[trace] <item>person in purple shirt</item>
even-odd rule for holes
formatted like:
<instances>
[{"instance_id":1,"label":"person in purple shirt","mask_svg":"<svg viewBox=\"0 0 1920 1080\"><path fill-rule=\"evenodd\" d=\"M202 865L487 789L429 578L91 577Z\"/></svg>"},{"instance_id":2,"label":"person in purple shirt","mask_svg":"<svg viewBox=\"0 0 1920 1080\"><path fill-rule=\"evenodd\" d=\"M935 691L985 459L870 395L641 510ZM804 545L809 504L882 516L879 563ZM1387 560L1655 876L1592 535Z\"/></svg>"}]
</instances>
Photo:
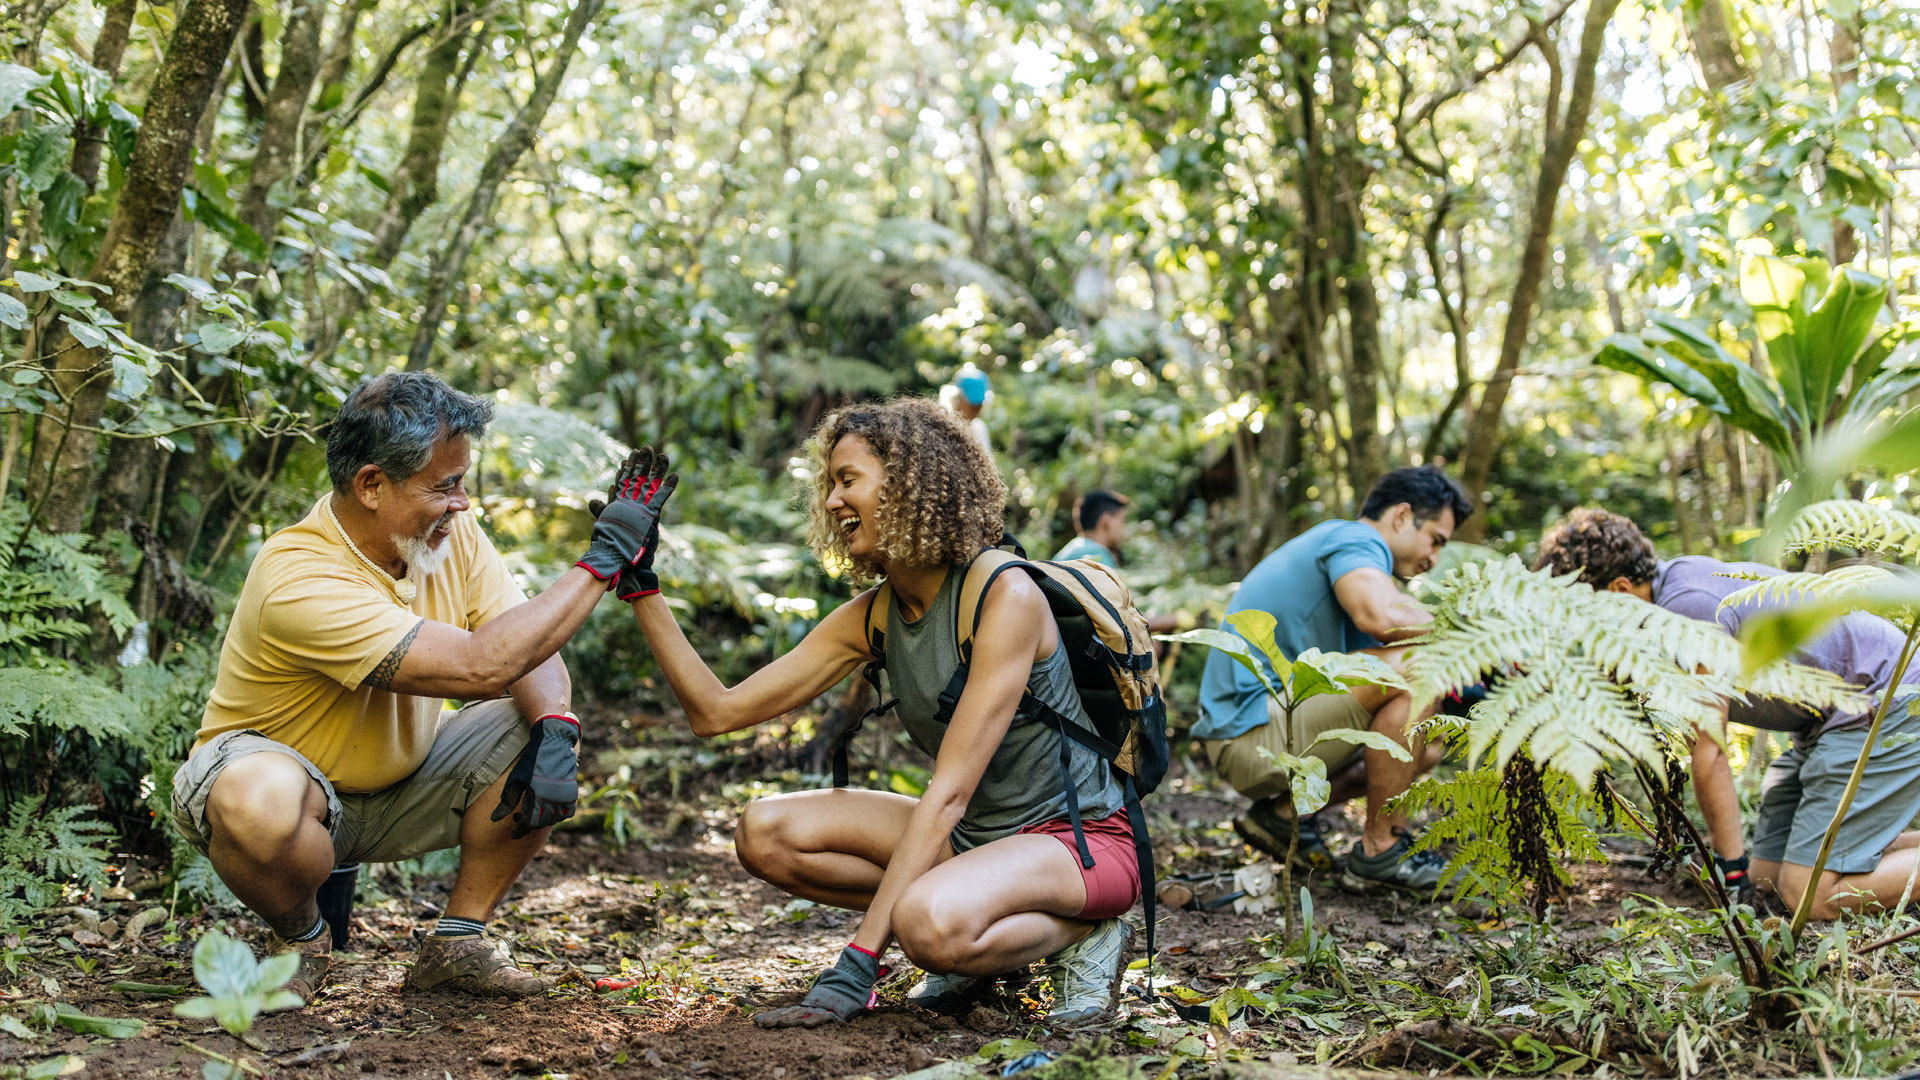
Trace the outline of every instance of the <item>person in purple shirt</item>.
<instances>
[{"instance_id":1,"label":"person in purple shirt","mask_svg":"<svg viewBox=\"0 0 1920 1080\"><path fill-rule=\"evenodd\" d=\"M1696 793L1722 872L1731 886L1750 883L1775 892L1788 904L1797 903L1809 880L1811 867L1867 734L1872 712L1819 712L1787 701L1729 702L1726 720L1753 728L1792 732L1795 744L1771 764L1764 779L1750 854L1743 844L1738 801L1729 765L1717 739L1697 738L1692 754ZM1840 911L1898 904L1920 854L1920 833L1909 829L1920 809L1920 741L1893 737L1920 731L1910 706L1920 693L1920 666L1908 671L1898 687L1891 682L1906 636L1890 622L1868 613L1849 614L1799 653L1798 661L1831 672L1868 693L1875 704L1884 694L1895 694L1888 717L1820 880L1812 912L1814 918L1833 919ZM1633 521L1605 510L1586 508L1576 510L1544 535L1536 563L1559 574L1579 572L1581 581L1597 589L1630 594L1737 635L1746 619L1792 601L1743 604L1721 610L1721 600L1760 577L1775 576L1783 571L1757 562L1730 563L1697 555L1659 562L1652 544Z\"/></svg>"}]
</instances>

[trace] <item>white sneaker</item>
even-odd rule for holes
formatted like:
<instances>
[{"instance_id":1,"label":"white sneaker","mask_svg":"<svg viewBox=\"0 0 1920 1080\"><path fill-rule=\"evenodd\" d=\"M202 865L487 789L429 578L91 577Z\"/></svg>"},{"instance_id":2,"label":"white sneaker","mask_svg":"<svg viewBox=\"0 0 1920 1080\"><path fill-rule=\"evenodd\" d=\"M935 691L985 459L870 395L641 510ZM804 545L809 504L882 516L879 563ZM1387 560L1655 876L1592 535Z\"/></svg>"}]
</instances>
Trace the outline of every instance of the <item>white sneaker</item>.
<instances>
[{"instance_id":1,"label":"white sneaker","mask_svg":"<svg viewBox=\"0 0 1920 1080\"><path fill-rule=\"evenodd\" d=\"M1131 926L1118 917L1101 921L1089 935L1046 959L1045 964L1054 992L1054 1006L1045 1019L1054 1030L1099 1030L1113 1026L1119 1019L1120 986L1129 944L1133 934Z\"/></svg>"}]
</instances>

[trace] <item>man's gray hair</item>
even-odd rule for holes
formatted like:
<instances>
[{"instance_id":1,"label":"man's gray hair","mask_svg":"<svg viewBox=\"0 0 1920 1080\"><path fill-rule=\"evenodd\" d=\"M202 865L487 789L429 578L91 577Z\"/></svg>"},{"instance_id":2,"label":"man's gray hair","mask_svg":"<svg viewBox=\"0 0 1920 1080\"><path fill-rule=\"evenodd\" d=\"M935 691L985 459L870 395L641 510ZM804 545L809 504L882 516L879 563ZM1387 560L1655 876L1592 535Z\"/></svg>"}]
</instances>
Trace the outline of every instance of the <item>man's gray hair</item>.
<instances>
[{"instance_id":1,"label":"man's gray hair","mask_svg":"<svg viewBox=\"0 0 1920 1080\"><path fill-rule=\"evenodd\" d=\"M437 442L462 434L474 439L483 435L495 412L493 401L455 390L436 374L404 371L378 375L363 382L350 393L331 426L327 438L327 470L336 493L349 493L356 474L369 463L397 482L410 478L429 462Z\"/></svg>"}]
</instances>

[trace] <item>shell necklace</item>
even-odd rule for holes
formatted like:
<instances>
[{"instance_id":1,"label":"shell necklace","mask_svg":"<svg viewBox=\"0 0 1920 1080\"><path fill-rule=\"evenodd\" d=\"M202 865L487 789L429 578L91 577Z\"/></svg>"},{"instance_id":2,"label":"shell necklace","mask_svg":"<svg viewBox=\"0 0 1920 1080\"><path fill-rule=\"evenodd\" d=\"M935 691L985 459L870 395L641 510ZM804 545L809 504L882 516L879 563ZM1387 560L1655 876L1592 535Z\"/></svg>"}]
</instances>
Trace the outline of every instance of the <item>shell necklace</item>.
<instances>
[{"instance_id":1,"label":"shell necklace","mask_svg":"<svg viewBox=\"0 0 1920 1080\"><path fill-rule=\"evenodd\" d=\"M332 493L323 497L322 504L327 517L351 553L381 580L387 583L402 605L411 607L417 594L417 585L411 578L395 579L360 550L339 521L332 506Z\"/></svg>"}]
</instances>

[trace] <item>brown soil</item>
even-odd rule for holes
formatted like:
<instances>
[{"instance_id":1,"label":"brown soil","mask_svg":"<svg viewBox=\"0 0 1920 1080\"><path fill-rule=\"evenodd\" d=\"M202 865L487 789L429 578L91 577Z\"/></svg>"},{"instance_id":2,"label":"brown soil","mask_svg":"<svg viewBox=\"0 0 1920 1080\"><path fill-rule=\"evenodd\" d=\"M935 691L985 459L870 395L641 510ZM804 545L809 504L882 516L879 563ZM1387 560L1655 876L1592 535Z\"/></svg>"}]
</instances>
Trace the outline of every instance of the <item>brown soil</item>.
<instances>
[{"instance_id":1,"label":"brown soil","mask_svg":"<svg viewBox=\"0 0 1920 1080\"><path fill-rule=\"evenodd\" d=\"M244 1043L205 1022L175 1019L171 1000L114 990L116 980L192 987L190 944L219 921L257 944L261 927L247 915L180 908L176 922L151 928L138 941L84 931L85 916L58 912L11 939L0 974L0 1014L22 1020L51 999L95 1015L142 1018L147 1030L124 1040L57 1033L28 1041L0 1032L0 1074L63 1054L80 1055L90 1077L197 1076L216 1055L270 1072L431 1078L564 1075L581 1078L626 1076L809 1080L892 1076L987 1051L998 1059L1021 1051L997 1040L1026 1040L1059 1052L1070 1045L1040 1028L1041 1002L1001 999L960 1019L932 1016L901 1002L913 972L897 974L884 988L880 1012L850 1024L811 1031L761 1031L748 1018L755 1009L790 1001L851 935L856 915L796 902L740 871L731 854L731 818L746 795L710 769L683 784L694 750L672 729L654 728L640 736L641 748L606 752L600 764L649 762L633 782L639 792L700 789L643 801L636 841L617 851L592 826L560 833L511 894L496 924L523 963L564 979L551 997L513 1004L399 989L417 939L444 899L452 875L417 879L408 890L391 868L364 872L352 943L335 957L332 981L308 1008L262 1017ZM1251 1051L1262 1076L1290 1075L1294 1060L1311 1063L1318 1032L1291 1016L1257 1032L1219 1030L1135 999L1129 1024L1092 1044L1107 1054L1129 1056L1152 1078L1174 1052L1202 1071L1228 1047ZM1408 899L1353 897L1315 881L1316 923L1380 962L1382 973L1441 987L1464 963L1433 935L1441 909ZM1275 914L1233 914L1230 910L1160 912L1161 981L1206 998L1238 983L1276 942ZM1176 874L1230 870L1250 858L1227 826L1243 803L1175 781L1155 803L1159 863ZM1569 934L1606 924L1628 892L1666 892L1631 870L1583 867L1584 891L1558 916ZM91 899L88 909L119 923L168 897L157 892L137 899ZM620 992L596 992L593 980L624 975L640 984ZM1366 1033L1355 1025L1342 1042L1357 1045Z\"/></svg>"}]
</instances>

